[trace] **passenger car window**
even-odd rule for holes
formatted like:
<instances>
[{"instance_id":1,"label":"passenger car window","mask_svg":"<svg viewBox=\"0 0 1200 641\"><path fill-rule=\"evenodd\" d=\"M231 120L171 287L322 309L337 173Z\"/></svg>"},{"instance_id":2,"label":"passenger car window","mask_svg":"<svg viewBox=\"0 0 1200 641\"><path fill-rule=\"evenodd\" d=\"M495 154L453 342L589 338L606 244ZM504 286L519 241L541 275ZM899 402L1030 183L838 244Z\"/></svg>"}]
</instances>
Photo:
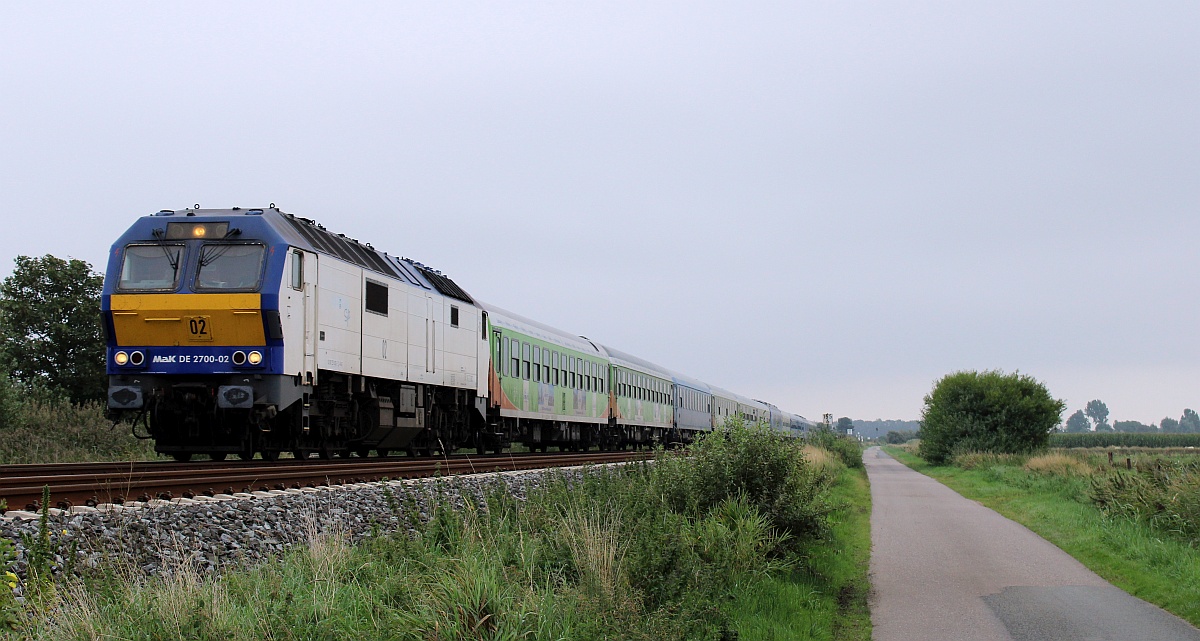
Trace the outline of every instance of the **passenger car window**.
<instances>
[{"instance_id":1,"label":"passenger car window","mask_svg":"<svg viewBox=\"0 0 1200 641\"><path fill-rule=\"evenodd\" d=\"M503 375L507 376L511 375L511 371L509 361L511 354L510 344L507 339L501 338L502 356L502 362L499 366L502 370Z\"/></svg>"},{"instance_id":2,"label":"passenger car window","mask_svg":"<svg viewBox=\"0 0 1200 641\"><path fill-rule=\"evenodd\" d=\"M511 375L516 378L520 378L520 342L515 338L511 340L511 349L510 353Z\"/></svg>"}]
</instances>

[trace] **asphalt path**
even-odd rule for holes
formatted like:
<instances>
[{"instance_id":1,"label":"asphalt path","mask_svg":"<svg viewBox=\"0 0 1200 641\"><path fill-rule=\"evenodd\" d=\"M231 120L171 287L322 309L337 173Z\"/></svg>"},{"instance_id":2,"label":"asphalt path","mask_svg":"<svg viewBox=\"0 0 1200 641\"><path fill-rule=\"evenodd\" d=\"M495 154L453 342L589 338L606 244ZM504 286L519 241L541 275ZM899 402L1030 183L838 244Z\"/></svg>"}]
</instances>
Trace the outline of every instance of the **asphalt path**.
<instances>
[{"instance_id":1,"label":"asphalt path","mask_svg":"<svg viewBox=\"0 0 1200 641\"><path fill-rule=\"evenodd\" d=\"M906 467L875 447L864 453L872 494L871 610L875 641L1200 641L1200 631L1181 619L1118 589L1028 529Z\"/></svg>"}]
</instances>

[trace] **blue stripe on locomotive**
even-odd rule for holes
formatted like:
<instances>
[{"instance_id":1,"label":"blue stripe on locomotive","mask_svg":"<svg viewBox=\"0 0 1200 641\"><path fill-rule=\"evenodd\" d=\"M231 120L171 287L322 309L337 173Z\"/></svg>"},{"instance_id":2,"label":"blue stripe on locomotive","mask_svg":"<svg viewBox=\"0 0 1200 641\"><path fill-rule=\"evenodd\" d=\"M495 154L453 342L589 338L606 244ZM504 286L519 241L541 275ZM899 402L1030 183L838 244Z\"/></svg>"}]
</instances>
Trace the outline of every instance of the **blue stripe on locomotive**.
<instances>
[{"instance_id":1,"label":"blue stripe on locomotive","mask_svg":"<svg viewBox=\"0 0 1200 641\"><path fill-rule=\"evenodd\" d=\"M258 346L247 347L237 346L123 346L119 348L109 346L107 350L108 375L166 374L171 375L238 374L251 375L282 374L284 354L282 341L273 341L279 345L264 347ZM232 356L235 351L249 352L253 350L263 352L263 362L258 366L233 366ZM141 351L145 356L145 364L141 366L128 365L120 366L114 364L113 355L118 351L132 352Z\"/></svg>"}]
</instances>

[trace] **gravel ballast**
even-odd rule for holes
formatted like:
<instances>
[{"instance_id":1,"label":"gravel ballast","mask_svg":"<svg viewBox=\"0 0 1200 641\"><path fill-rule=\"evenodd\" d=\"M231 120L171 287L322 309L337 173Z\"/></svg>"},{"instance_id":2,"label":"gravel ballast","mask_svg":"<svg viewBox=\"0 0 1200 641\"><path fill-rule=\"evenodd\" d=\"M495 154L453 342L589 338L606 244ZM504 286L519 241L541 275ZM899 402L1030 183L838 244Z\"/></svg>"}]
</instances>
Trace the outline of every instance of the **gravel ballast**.
<instances>
[{"instance_id":1,"label":"gravel ballast","mask_svg":"<svg viewBox=\"0 0 1200 641\"><path fill-rule=\"evenodd\" d=\"M462 510L469 503L482 508L487 490L502 482L517 500L523 500L529 490L540 486L548 473L578 477L584 468L553 469L379 482L151 502L145 504L111 505L50 511L49 528L56 572L81 572L113 561L152 575L189 562L203 573L219 573L224 567L249 567L278 555L293 545L306 543L320 536L335 534L355 543L368 536L387 534L412 527L414 519L427 520L439 502ZM16 573L24 578L29 553L24 542L34 540L39 531L39 515L11 511L0 522L0 535L15 542L17 550Z\"/></svg>"}]
</instances>

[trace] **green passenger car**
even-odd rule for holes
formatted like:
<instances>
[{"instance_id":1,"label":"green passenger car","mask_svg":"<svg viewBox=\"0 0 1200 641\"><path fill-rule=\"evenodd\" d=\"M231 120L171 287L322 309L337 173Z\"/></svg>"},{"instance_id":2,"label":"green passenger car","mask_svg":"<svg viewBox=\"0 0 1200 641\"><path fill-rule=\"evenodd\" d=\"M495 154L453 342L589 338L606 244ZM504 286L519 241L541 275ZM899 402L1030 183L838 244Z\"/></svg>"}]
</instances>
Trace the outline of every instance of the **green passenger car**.
<instances>
[{"instance_id":1,"label":"green passenger car","mask_svg":"<svg viewBox=\"0 0 1200 641\"><path fill-rule=\"evenodd\" d=\"M573 450L603 443L610 423L608 358L603 349L589 341L491 306L485 306L489 321L490 368L488 420L493 443L519 442L534 450L544 450L549 445L565 450Z\"/></svg>"},{"instance_id":2,"label":"green passenger car","mask_svg":"<svg viewBox=\"0 0 1200 641\"><path fill-rule=\"evenodd\" d=\"M652 442L674 443L683 440L674 428L673 401L675 391L671 373L664 368L634 356L609 347L604 347L609 357L612 374L613 402L613 418L617 434L621 441L639 447Z\"/></svg>"}]
</instances>

